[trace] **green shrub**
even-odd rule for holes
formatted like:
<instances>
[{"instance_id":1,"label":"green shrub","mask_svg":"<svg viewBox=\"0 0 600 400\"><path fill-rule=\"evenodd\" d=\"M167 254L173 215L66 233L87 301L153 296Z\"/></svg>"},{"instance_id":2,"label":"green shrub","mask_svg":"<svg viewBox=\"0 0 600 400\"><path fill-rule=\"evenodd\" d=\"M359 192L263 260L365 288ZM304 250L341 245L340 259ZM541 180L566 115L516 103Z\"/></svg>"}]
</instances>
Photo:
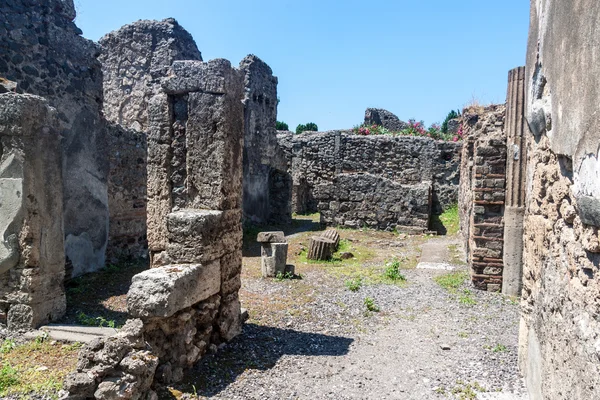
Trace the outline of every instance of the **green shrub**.
<instances>
[{"instance_id":1,"label":"green shrub","mask_svg":"<svg viewBox=\"0 0 600 400\"><path fill-rule=\"evenodd\" d=\"M368 297L364 299L364 304L366 307L368 311L375 312L379 312L380 310L378 306L375 303L374 299Z\"/></svg>"},{"instance_id":2,"label":"green shrub","mask_svg":"<svg viewBox=\"0 0 600 400\"><path fill-rule=\"evenodd\" d=\"M363 278L359 277L355 279L347 280L345 283L346 288L351 291L353 292L357 292L362 286L362 279Z\"/></svg>"},{"instance_id":3,"label":"green shrub","mask_svg":"<svg viewBox=\"0 0 600 400\"><path fill-rule=\"evenodd\" d=\"M306 124L299 124L296 129L296 134L301 134L302 132L309 131L318 131L318 125L312 122L310 122Z\"/></svg>"},{"instance_id":4,"label":"green shrub","mask_svg":"<svg viewBox=\"0 0 600 400\"><path fill-rule=\"evenodd\" d=\"M288 131L289 129L289 127L287 123L280 121L276 121L276 128L277 130Z\"/></svg>"},{"instance_id":5,"label":"green shrub","mask_svg":"<svg viewBox=\"0 0 600 400\"><path fill-rule=\"evenodd\" d=\"M7 364L3 364L0 370L0 392L3 392L10 387L15 385L19 383L18 375L18 371Z\"/></svg>"},{"instance_id":6,"label":"green shrub","mask_svg":"<svg viewBox=\"0 0 600 400\"><path fill-rule=\"evenodd\" d=\"M406 277L400 273L401 264L399 260L398 259L394 259L391 263L387 264L386 270L384 272L384 277L390 280L395 281L402 281L402 282L406 281Z\"/></svg>"}]
</instances>

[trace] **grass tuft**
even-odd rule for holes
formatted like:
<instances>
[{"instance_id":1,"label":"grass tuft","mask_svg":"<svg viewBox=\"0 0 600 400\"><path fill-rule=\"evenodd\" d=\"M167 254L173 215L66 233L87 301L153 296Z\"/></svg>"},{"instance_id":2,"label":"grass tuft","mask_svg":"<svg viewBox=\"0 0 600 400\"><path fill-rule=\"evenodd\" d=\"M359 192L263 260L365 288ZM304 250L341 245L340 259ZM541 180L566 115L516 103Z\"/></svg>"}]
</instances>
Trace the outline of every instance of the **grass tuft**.
<instances>
[{"instance_id":1,"label":"grass tuft","mask_svg":"<svg viewBox=\"0 0 600 400\"><path fill-rule=\"evenodd\" d=\"M458 209L458 205L456 204L450 207L443 212L439 217L441 223L446 229L446 235L450 236L458 233L460 227Z\"/></svg>"}]
</instances>

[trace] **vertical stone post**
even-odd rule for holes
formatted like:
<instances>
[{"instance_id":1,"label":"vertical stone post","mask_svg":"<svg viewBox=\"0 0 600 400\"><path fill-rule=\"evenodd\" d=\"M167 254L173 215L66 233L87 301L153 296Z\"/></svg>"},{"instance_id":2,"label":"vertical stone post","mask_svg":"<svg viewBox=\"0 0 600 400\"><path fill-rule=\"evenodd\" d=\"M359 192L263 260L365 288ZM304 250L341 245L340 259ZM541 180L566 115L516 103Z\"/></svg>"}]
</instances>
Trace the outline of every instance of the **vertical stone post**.
<instances>
[{"instance_id":1,"label":"vertical stone post","mask_svg":"<svg viewBox=\"0 0 600 400\"><path fill-rule=\"evenodd\" d=\"M242 261L242 197L243 99L244 87L243 74L225 60L213 60L207 63L199 61L175 61L161 82L162 90L149 101L148 168L148 243L151 261L151 269L135 276L127 298L130 315L143 319L145 337L160 360L159 371L173 371L173 379L179 378L181 368L190 367L209 349L233 338L241 332L240 305L238 295ZM171 325L165 337L164 324ZM170 377L170 372L160 373Z\"/></svg>"},{"instance_id":2,"label":"vertical stone post","mask_svg":"<svg viewBox=\"0 0 600 400\"><path fill-rule=\"evenodd\" d=\"M504 215L504 243L503 256L504 264L502 293L511 296L520 296L522 287L523 226L525 203L526 162L526 132L528 132L528 126L524 117L525 105L525 67L519 67L509 71L505 130L507 138L507 164L506 199Z\"/></svg>"},{"instance_id":3,"label":"vertical stone post","mask_svg":"<svg viewBox=\"0 0 600 400\"><path fill-rule=\"evenodd\" d=\"M1 94L0 102L0 322L7 324L10 329L31 329L62 317L66 308L66 300L63 285L65 266L63 215L62 164L60 137L57 132L58 123L54 111L43 98L31 95Z\"/></svg>"}]
</instances>

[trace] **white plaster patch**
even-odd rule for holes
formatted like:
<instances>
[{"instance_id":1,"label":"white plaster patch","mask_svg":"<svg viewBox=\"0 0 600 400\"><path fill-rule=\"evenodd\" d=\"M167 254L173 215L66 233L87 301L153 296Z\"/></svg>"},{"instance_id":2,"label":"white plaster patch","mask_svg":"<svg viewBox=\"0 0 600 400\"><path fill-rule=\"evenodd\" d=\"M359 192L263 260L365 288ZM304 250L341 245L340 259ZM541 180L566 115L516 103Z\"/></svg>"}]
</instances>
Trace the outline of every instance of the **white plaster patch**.
<instances>
[{"instance_id":1,"label":"white plaster patch","mask_svg":"<svg viewBox=\"0 0 600 400\"><path fill-rule=\"evenodd\" d=\"M574 184L572 189L575 196L585 195L597 198L600 198L600 151L598 155L588 154L582 161L579 167L574 171Z\"/></svg>"},{"instance_id":2,"label":"white plaster patch","mask_svg":"<svg viewBox=\"0 0 600 400\"><path fill-rule=\"evenodd\" d=\"M450 271L455 269L456 268L447 263L422 262L418 264L417 265L416 269L426 269L439 270L443 270Z\"/></svg>"}]
</instances>

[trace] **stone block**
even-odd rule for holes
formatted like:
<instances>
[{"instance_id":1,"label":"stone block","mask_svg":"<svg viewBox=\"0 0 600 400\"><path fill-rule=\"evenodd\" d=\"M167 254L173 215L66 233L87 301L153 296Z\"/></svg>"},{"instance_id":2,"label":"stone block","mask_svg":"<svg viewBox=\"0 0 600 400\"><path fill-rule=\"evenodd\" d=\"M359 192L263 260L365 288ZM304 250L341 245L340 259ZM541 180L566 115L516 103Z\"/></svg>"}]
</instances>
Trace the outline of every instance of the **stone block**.
<instances>
[{"instance_id":1,"label":"stone block","mask_svg":"<svg viewBox=\"0 0 600 400\"><path fill-rule=\"evenodd\" d=\"M131 287L127 295L127 302L128 312L134 317L144 318L153 317L169 317L181 310L191 306L219 292L221 283L220 265L217 261L206 265L190 264L170 265L151 269L143 272L133 277Z\"/></svg>"},{"instance_id":2,"label":"stone block","mask_svg":"<svg viewBox=\"0 0 600 400\"><path fill-rule=\"evenodd\" d=\"M279 274L284 274L287 259L288 245L287 243L264 243L261 247L261 269L263 277L275 277Z\"/></svg>"},{"instance_id":3,"label":"stone block","mask_svg":"<svg viewBox=\"0 0 600 400\"><path fill-rule=\"evenodd\" d=\"M275 231L271 232L262 232L258 233L256 241L260 243L286 243L285 235L283 231Z\"/></svg>"},{"instance_id":4,"label":"stone block","mask_svg":"<svg viewBox=\"0 0 600 400\"><path fill-rule=\"evenodd\" d=\"M237 92L243 85L238 85L241 75L238 71L233 69L230 62L224 59L215 59L207 62L188 60L175 61L172 65L168 75L162 82L162 86L166 93L171 94L182 94L190 92L202 92L216 95L229 94L233 92Z\"/></svg>"}]
</instances>

